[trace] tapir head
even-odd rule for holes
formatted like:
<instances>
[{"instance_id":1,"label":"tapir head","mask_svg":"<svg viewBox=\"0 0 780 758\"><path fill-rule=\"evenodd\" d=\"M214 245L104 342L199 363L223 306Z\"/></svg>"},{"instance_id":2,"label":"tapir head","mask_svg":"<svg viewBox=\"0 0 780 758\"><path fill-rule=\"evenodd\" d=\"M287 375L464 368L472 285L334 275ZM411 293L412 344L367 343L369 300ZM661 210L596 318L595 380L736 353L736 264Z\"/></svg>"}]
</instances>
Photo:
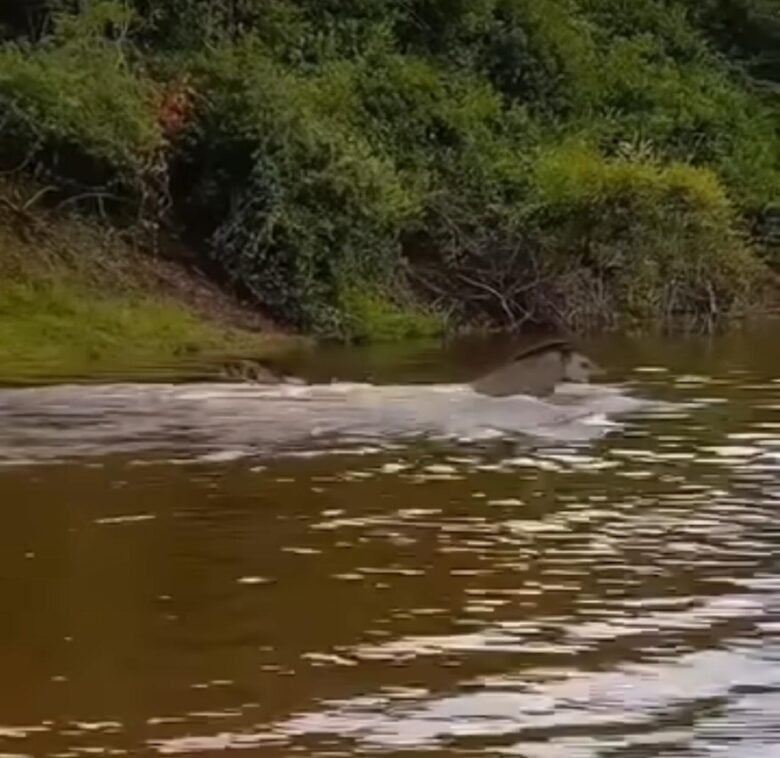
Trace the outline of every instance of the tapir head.
<instances>
[{"instance_id":1,"label":"tapir head","mask_svg":"<svg viewBox=\"0 0 780 758\"><path fill-rule=\"evenodd\" d=\"M551 340L515 355L512 360L488 374L472 382L473 389L481 394L497 397L503 397L521 394L539 396L550 395L559 383L565 382L585 383L602 371L593 361L574 349L566 340Z\"/></svg>"},{"instance_id":2,"label":"tapir head","mask_svg":"<svg viewBox=\"0 0 780 758\"><path fill-rule=\"evenodd\" d=\"M594 362L582 354L576 351L562 352L561 356L563 369L562 381L578 383L586 383L590 381L591 377L596 376L602 373L602 369Z\"/></svg>"}]
</instances>

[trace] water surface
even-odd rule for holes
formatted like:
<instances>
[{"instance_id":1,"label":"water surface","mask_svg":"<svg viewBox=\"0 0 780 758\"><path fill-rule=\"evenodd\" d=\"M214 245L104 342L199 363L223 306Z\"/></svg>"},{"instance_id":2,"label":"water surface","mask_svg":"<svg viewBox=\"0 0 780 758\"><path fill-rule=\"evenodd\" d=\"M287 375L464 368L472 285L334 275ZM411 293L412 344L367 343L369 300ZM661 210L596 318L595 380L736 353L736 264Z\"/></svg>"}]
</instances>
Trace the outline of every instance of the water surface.
<instances>
[{"instance_id":1,"label":"water surface","mask_svg":"<svg viewBox=\"0 0 780 758\"><path fill-rule=\"evenodd\" d=\"M463 380L463 352L326 352L301 368L314 377L384 385L360 403L340 385L337 400L259 397L257 389L134 387L51 389L40 395L0 391L0 499L5 524L0 533L0 672L0 755L215 755L233 749L260 756L679 756L780 756L780 365L775 324L761 330L715 338L650 340L604 339L591 344L593 355L609 368L608 387L560 397L549 405L476 406L443 382ZM312 417L327 418L326 431L315 438L306 433ZM536 423L550 411L559 414L550 425Z\"/></svg>"}]
</instances>

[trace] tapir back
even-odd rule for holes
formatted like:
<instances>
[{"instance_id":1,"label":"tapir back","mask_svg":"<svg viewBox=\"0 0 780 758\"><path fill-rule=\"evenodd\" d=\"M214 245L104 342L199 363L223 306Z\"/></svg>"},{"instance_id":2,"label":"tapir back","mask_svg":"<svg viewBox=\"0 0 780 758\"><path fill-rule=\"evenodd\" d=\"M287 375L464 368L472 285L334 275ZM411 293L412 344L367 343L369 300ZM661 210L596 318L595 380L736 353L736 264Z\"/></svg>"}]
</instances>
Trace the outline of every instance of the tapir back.
<instances>
[{"instance_id":1,"label":"tapir back","mask_svg":"<svg viewBox=\"0 0 780 758\"><path fill-rule=\"evenodd\" d=\"M510 363L472 382L472 388L481 394L496 397L503 397L523 394L541 397L552 393L565 376L564 352L559 347L516 359Z\"/></svg>"}]
</instances>

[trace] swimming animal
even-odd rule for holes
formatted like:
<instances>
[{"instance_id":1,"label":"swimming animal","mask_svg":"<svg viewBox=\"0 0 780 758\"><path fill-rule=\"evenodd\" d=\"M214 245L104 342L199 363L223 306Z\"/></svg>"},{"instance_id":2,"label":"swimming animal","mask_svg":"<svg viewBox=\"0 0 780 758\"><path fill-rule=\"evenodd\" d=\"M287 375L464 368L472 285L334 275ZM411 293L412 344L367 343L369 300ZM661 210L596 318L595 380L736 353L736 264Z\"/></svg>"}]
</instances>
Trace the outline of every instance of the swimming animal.
<instances>
[{"instance_id":1,"label":"swimming animal","mask_svg":"<svg viewBox=\"0 0 780 758\"><path fill-rule=\"evenodd\" d=\"M261 363L257 361L242 359L227 363L220 369L220 376L223 380L258 384L271 385L279 384L285 381L283 377Z\"/></svg>"},{"instance_id":2,"label":"swimming animal","mask_svg":"<svg viewBox=\"0 0 780 758\"><path fill-rule=\"evenodd\" d=\"M471 386L477 393L493 397L506 397L516 395L547 396L553 393L557 385L564 382L585 383L603 371L599 366L574 348L568 340L561 338L553 338L537 344L514 355L510 361L471 382Z\"/></svg>"},{"instance_id":3,"label":"swimming animal","mask_svg":"<svg viewBox=\"0 0 780 758\"><path fill-rule=\"evenodd\" d=\"M303 386L307 383L298 377L292 377L278 372L258 361L244 359L225 363L219 373L220 378L229 382L236 382L248 384L272 386L277 385Z\"/></svg>"},{"instance_id":4,"label":"swimming animal","mask_svg":"<svg viewBox=\"0 0 780 758\"><path fill-rule=\"evenodd\" d=\"M602 373L600 367L572 346L571 342L564 338L550 338L519 351L507 362L471 382L470 387L479 394L496 398L520 395L543 397L551 395L562 382L587 383L594 376ZM303 380L284 375L255 360L240 359L225 364L220 371L221 378L227 381L263 385L304 385Z\"/></svg>"},{"instance_id":5,"label":"swimming animal","mask_svg":"<svg viewBox=\"0 0 780 758\"><path fill-rule=\"evenodd\" d=\"M390 385L336 382L295 386L299 382L256 362L232 361L223 374L230 382L77 385L0 390L0 466L10 462L152 451L168 449L189 458L213 452L249 454L282 452L297 449L333 449L333 445L376 444L423 438L467 442L501 437L506 439L589 440L605 435L616 425L611 419L637 409L643 403L611 387L584 387L584 383L600 369L565 340L555 339L516 352L512 360L470 384L465 383ZM559 389L557 383L579 382Z\"/></svg>"}]
</instances>

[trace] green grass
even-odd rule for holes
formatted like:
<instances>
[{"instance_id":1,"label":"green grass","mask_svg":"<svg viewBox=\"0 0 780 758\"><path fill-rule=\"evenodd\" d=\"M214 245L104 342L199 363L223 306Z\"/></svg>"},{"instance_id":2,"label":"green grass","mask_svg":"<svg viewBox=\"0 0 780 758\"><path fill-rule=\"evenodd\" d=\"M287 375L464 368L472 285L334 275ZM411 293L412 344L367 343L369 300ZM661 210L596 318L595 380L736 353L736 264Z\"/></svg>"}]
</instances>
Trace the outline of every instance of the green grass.
<instances>
[{"instance_id":1,"label":"green grass","mask_svg":"<svg viewBox=\"0 0 780 758\"><path fill-rule=\"evenodd\" d=\"M269 351L273 346L273 338L241 331L224 329L202 321L175 302L143 294L102 295L81 284L64 280L56 281L7 282L0 284L0 382L12 383L39 379L82 378L108 373L132 376L152 371L175 373L199 364L203 365L222 356L239 354L254 355Z\"/></svg>"},{"instance_id":2,"label":"green grass","mask_svg":"<svg viewBox=\"0 0 780 758\"><path fill-rule=\"evenodd\" d=\"M15 384L94 379L196 378L214 374L218 363L229 358L272 358L299 345L300 339L269 330L233 328L232 320L244 318L239 305L216 286L200 291L201 281L184 266L177 267L173 260L164 265L103 227L74 216L64 216L36 209L34 231L21 234L13 216L0 214L0 383ZM35 193L34 186L0 184L0 198L7 197L13 202ZM247 325L255 323L247 311Z\"/></svg>"}]
</instances>

